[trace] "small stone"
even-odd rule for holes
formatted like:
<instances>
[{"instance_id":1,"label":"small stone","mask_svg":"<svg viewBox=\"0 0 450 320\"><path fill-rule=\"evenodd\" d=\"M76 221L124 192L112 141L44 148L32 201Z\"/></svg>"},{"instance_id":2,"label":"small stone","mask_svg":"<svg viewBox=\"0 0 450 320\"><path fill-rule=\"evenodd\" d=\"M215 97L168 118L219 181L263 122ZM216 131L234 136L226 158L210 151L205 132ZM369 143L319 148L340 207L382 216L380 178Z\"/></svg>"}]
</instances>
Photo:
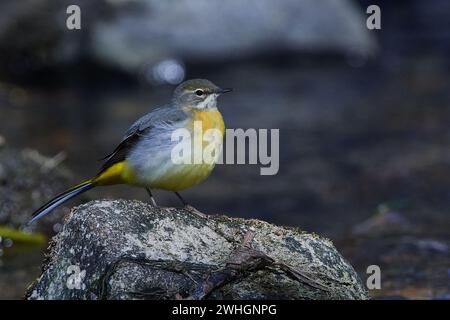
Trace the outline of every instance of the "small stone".
<instances>
[{"instance_id":1,"label":"small stone","mask_svg":"<svg viewBox=\"0 0 450 320\"><path fill-rule=\"evenodd\" d=\"M356 225L352 229L352 233L357 236L371 236L391 234L398 233L406 230L410 230L412 226L411 222L406 219L401 213L391 210L388 206L384 205L380 205L376 214L375 214L368 219Z\"/></svg>"}]
</instances>

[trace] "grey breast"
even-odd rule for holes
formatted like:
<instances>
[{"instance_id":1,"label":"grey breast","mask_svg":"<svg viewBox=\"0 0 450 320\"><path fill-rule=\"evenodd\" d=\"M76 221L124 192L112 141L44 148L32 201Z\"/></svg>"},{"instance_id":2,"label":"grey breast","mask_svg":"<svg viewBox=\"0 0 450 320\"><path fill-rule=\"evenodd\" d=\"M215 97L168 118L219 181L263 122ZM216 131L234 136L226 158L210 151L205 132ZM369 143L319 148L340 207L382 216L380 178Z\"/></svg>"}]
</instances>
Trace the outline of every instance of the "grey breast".
<instances>
[{"instance_id":1,"label":"grey breast","mask_svg":"<svg viewBox=\"0 0 450 320\"><path fill-rule=\"evenodd\" d=\"M166 106L154 110L136 121L127 131L125 139L131 135L139 134L139 138L134 146L128 154L127 159L139 175L156 171L167 165L170 158L171 151L178 141L172 141L172 134L174 130L185 127L189 121L189 114L177 107L173 106Z\"/></svg>"}]
</instances>

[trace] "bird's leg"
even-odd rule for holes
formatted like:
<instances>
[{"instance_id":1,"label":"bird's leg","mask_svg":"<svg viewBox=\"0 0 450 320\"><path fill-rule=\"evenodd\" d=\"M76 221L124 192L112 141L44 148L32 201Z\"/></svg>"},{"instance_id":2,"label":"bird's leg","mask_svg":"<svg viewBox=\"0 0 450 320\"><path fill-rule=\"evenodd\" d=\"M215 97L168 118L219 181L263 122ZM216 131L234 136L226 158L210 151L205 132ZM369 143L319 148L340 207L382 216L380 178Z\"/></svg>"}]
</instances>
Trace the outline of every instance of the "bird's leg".
<instances>
[{"instance_id":1,"label":"bird's leg","mask_svg":"<svg viewBox=\"0 0 450 320\"><path fill-rule=\"evenodd\" d=\"M189 204L178 192L174 192L178 198L179 198L183 205L185 209L194 214L202 218L208 218L208 215L205 214L201 212L194 207Z\"/></svg>"},{"instance_id":2,"label":"bird's leg","mask_svg":"<svg viewBox=\"0 0 450 320\"><path fill-rule=\"evenodd\" d=\"M157 207L157 204L154 198L150 189L149 188L145 188L150 197L151 202L153 206Z\"/></svg>"},{"instance_id":3,"label":"bird's leg","mask_svg":"<svg viewBox=\"0 0 450 320\"><path fill-rule=\"evenodd\" d=\"M185 207L189 206L189 204L184 199L178 192L174 192L179 199Z\"/></svg>"}]
</instances>

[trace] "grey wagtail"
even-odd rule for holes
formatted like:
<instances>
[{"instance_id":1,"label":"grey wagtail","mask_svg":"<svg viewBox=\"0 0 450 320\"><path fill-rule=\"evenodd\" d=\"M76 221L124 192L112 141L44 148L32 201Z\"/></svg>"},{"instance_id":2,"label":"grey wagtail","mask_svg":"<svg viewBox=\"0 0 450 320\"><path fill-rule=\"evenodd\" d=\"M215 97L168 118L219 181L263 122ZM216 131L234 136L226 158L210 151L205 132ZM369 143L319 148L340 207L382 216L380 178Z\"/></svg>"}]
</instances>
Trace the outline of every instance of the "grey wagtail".
<instances>
[{"instance_id":1,"label":"grey wagtail","mask_svg":"<svg viewBox=\"0 0 450 320\"><path fill-rule=\"evenodd\" d=\"M127 131L123 139L113 152L104 158L104 163L99 173L94 177L60 194L40 208L34 213L30 222L36 221L70 199L97 186L124 184L146 188L154 205L156 205L150 189L159 189L173 191L186 207L187 203L177 191L188 188L206 179L214 168L215 162L198 164L175 164L171 158L171 152L176 142L171 140L171 135L174 130L183 128L193 132L194 122L200 121L203 133L209 129L220 130L221 136L219 144L221 149L225 127L222 116L217 107L217 99L219 95L230 91L233 89L221 89L210 81L202 79L194 79L182 83L175 89L171 103L163 107L156 109L137 120Z\"/></svg>"}]
</instances>

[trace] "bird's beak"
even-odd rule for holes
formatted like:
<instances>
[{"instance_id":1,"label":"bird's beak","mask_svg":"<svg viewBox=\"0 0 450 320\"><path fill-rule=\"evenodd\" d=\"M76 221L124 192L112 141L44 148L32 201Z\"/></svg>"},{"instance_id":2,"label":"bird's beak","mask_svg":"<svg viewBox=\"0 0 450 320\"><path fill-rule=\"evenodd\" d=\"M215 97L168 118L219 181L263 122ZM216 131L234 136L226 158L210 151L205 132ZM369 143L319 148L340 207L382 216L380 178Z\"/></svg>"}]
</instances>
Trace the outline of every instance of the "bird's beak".
<instances>
[{"instance_id":1,"label":"bird's beak","mask_svg":"<svg viewBox=\"0 0 450 320\"><path fill-rule=\"evenodd\" d=\"M216 90L215 93L220 94L227 93L233 91L233 89L231 88L226 88L222 89L220 88Z\"/></svg>"}]
</instances>

